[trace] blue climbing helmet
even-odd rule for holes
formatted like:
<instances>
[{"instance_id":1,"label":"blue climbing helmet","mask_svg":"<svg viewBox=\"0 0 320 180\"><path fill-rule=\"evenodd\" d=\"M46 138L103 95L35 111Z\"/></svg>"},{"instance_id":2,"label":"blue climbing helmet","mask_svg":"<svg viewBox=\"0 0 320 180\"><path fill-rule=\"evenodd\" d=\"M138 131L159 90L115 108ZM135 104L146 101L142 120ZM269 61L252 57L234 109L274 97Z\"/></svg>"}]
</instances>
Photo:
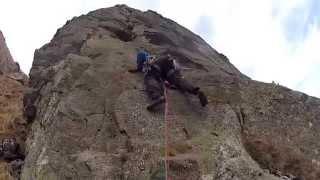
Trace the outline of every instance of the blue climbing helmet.
<instances>
[{"instance_id":1,"label":"blue climbing helmet","mask_svg":"<svg viewBox=\"0 0 320 180\"><path fill-rule=\"evenodd\" d=\"M148 60L148 57L149 55L143 47L140 47L140 48L137 55L137 60L140 61L144 62Z\"/></svg>"},{"instance_id":2,"label":"blue climbing helmet","mask_svg":"<svg viewBox=\"0 0 320 180\"><path fill-rule=\"evenodd\" d=\"M141 46L137 54L137 67L141 72L142 70L144 65L148 60L149 54L145 51L146 50L142 47Z\"/></svg>"}]
</instances>

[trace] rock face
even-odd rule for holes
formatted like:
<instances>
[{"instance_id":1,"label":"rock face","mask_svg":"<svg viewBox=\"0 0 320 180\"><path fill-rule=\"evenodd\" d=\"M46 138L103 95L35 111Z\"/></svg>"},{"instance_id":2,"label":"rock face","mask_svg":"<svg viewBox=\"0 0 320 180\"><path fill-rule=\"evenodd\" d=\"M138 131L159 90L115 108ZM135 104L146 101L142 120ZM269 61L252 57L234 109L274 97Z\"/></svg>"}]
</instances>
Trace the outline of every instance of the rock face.
<instances>
[{"instance_id":1,"label":"rock face","mask_svg":"<svg viewBox=\"0 0 320 180\"><path fill-rule=\"evenodd\" d=\"M0 142L2 146L2 140L9 138L15 138L22 148L23 151L24 147L24 142L26 139L26 122L23 116L23 105L22 101L24 92L26 88L25 84L27 83L27 79L26 75L22 73L14 62L6 45L2 34L0 30L0 71L2 72L0 75L0 133ZM15 178L11 170L11 167L9 163L4 161L3 156L2 148L1 146L0 167L0 180L10 180Z\"/></svg>"},{"instance_id":2,"label":"rock face","mask_svg":"<svg viewBox=\"0 0 320 180\"><path fill-rule=\"evenodd\" d=\"M26 137L26 122L23 117L23 108L22 101L24 90L27 88L19 82L15 80L9 78L3 75L0 75L0 84L1 82L0 91L0 140L1 144L4 139L9 138L13 138L17 139L23 150L24 146L24 142ZM12 173L10 173L10 166L7 161L6 163L3 158L3 154L1 152L0 161L0 180L8 180L13 179Z\"/></svg>"},{"instance_id":3,"label":"rock face","mask_svg":"<svg viewBox=\"0 0 320 180\"><path fill-rule=\"evenodd\" d=\"M20 70L19 65L13 61L13 59L8 48L6 44L5 39L1 31L0 32L0 73L10 73L19 72Z\"/></svg>"},{"instance_id":4,"label":"rock face","mask_svg":"<svg viewBox=\"0 0 320 180\"><path fill-rule=\"evenodd\" d=\"M6 44L5 38L3 34L0 29L0 75L4 75L11 79L21 82L23 84L24 84L28 81L28 77L20 70L20 67L18 63L14 61Z\"/></svg>"},{"instance_id":5,"label":"rock face","mask_svg":"<svg viewBox=\"0 0 320 180\"><path fill-rule=\"evenodd\" d=\"M32 69L30 73L31 84L33 91L28 97L38 110L26 143L27 155L21 178L25 180L101 179L120 180L164 180L166 175L176 180L279 180L281 176L288 175L308 180L315 180L320 178L319 168L320 160L319 152L320 100L275 84L267 84L251 80L236 69L223 54L217 52L198 36L174 22L152 11L143 12L122 5L98 10L71 20L58 30L52 41L36 51ZM168 118L164 120L164 107L153 113L146 111L146 107L150 101L146 96L143 86L143 74L131 74L126 71L134 67L136 50L141 45L154 55L166 52L175 56L182 67L185 77L202 88L209 98L209 105L202 109L197 98L172 90L168 90L168 99L169 113ZM165 153L169 154L166 173Z\"/></svg>"}]
</instances>

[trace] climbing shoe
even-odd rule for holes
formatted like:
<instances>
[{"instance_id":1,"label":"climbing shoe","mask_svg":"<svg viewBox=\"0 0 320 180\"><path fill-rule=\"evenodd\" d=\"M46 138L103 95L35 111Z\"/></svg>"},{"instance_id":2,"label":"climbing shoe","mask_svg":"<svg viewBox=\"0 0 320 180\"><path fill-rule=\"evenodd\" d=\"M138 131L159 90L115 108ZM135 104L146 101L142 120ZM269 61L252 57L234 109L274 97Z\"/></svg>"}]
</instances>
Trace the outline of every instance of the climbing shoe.
<instances>
[{"instance_id":1,"label":"climbing shoe","mask_svg":"<svg viewBox=\"0 0 320 180\"><path fill-rule=\"evenodd\" d=\"M199 87L195 87L192 91L193 94L198 94L200 91L199 92L200 88Z\"/></svg>"},{"instance_id":2,"label":"climbing shoe","mask_svg":"<svg viewBox=\"0 0 320 180\"><path fill-rule=\"evenodd\" d=\"M200 91L199 90L198 95L199 99L202 106L204 107L208 104L208 100L204 93Z\"/></svg>"}]
</instances>

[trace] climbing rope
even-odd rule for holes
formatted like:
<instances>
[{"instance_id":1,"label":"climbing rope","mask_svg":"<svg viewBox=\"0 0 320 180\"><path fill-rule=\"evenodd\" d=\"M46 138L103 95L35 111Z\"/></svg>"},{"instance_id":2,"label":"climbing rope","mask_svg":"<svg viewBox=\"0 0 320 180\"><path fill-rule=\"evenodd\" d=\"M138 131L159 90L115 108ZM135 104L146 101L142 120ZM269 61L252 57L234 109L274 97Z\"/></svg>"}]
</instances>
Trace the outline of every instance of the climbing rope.
<instances>
[{"instance_id":1,"label":"climbing rope","mask_svg":"<svg viewBox=\"0 0 320 180\"><path fill-rule=\"evenodd\" d=\"M169 115L169 107L168 92L166 87L164 83L163 82L164 89L165 105L165 116L164 114L165 122L165 174L166 180L170 180L168 175L169 167L169 159L168 161L169 153L169 131L168 133L169 127L169 120L170 122Z\"/></svg>"}]
</instances>

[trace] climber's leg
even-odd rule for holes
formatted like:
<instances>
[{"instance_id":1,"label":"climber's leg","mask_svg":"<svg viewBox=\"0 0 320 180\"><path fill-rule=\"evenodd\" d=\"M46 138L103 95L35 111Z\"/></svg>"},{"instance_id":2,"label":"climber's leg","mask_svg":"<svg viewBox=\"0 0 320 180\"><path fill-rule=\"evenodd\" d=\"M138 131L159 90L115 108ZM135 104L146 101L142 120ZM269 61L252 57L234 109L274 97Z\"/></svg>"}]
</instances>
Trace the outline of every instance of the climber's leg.
<instances>
[{"instance_id":1,"label":"climber's leg","mask_svg":"<svg viewBox=\"0 0 320 180\"><path fill-rule=\"evenodd\" d=\"M204 107L208 104L208 100L206 96L202 91L198 91L198 97L200 102L203 107Z\"/></svg>"},{"instance_id":2,"label":"climber's leg","mask_svg":"<svg viewBox=\"0 0 320 180\"><path fill-rule=\"evenodd\" d=\"M183 77L179 72L177 72L168 77L168 79L169 83L174 85L182 92L187 92L194 95L198 95L198 97L202 106L206 106L208 103L208 101L206 96L201 90L200 92L200 88L192 85L191 83L184 78Z\"/></svg>"},{"instance_id":3,"label":"climber's leg","mask_svg":"<svg viewBox=\"0 0 320 180\"><path fill-rule=\"evenodd\" d=\"M177 87L181 92L187 92L191 94L197 95L199 88L194 86L190 83L177 71L168 77L168 82L173 85Z\"/></svg>"},{"instance_id":4,"label":"climber's leg","mask_svg":"<svg viewBox=\"0 0 320 180\"><path fill-rule=\"evenodd\" d=\"M165 102L165 100L164 96L162 96L160 97L154 101L149 105L147 106L147 110L150 111L154 110L154 108L161 104Z\"/></svg>"},{"instance_id":5,"label":"climber's leg","mask_svg":"<svg viewBox=\"0 0 320 180\"><path fill-rule=\"evenodd\" d=\"M153 100L157 99L162 96L163 96L163 88L162 83L158 82L152 75L148 74L144 76L144 83L145 89L149 98Z\"/></svg>"},{"instance_id":6,"label":"climber's leg","mask_svg":"<svg viewBox=\"0 0 320 180\"><path fill-rule=\"evenodd\" d=\"M157 81L152 75L149 75L147 74L144 79L144 81L145 89L149 98L153 101L147 108L149 110L153 110L155 107L164 102L164 91L162 83Z\"/></svg>"}]
</instances>

